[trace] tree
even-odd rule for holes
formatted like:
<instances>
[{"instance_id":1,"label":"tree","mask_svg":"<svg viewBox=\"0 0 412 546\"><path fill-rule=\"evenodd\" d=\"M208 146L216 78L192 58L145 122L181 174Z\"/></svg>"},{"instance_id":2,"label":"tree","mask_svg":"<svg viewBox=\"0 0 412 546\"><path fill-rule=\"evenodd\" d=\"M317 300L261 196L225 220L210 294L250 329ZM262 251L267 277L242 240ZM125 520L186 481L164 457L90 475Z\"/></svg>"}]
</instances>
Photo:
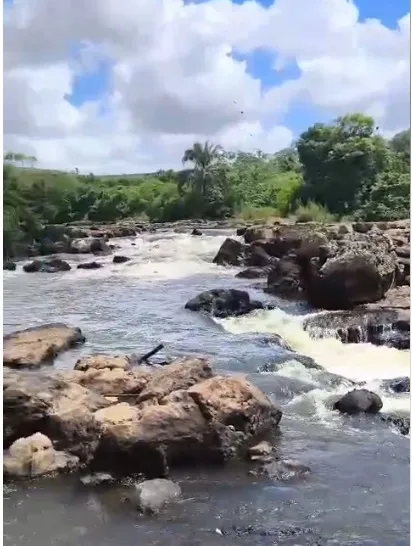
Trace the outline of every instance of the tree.
<instances>
[{"instance_id":1,"label":"tree","mask_svg":"<svg viewBox=\"0 0 412 546\"><path fill-rule=\"evenodd\" d=\"M205 198L209 184L211 183L213 174L213 167L221 155L222 149L219 145L215 145L207 141L202 145L201 143L197 142L193 144L192 148L187 149L184 153L182 160L183 165L189 162L194 164L193 181L194 189Z\"/></svg>"},{"instance_id":2,"label":"tree","mask_svg":"<svg viewBox=\"0 0 412 546\"><path fill-rule=\"evenodd\" d=\"M390 157L390 150L385 140L375 133L375 123L372 118L361 114L353 114L339 118L331 125L317 123L302 134L297 143L297 149L300 161L303 167L304 185L302 189L302 201L312 200L326 207L333 213L342 214L348 214L359 208L361 204L367 200L371 188L376 184L378 175L387 169Z\"/></svg>"}]
</instances>

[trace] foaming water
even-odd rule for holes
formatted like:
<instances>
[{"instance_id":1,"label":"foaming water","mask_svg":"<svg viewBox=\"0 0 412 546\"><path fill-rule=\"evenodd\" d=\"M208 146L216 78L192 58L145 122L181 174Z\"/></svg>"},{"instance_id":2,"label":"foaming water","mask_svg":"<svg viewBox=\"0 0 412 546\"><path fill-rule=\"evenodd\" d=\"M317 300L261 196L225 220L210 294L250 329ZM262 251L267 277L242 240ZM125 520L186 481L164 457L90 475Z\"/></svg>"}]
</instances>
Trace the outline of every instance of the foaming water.
<instances>
[{"instance_id":1,"label":"foaming water","mask_svg":"<svg viewBox=\"0 0 412 546\"><path fill-rule=\"evenodd\" d=\"M227 331L235 334L252 333L279 334L297 352L312 358L320 365L330 372L334 373L355 381L367 381L377 379L387 379L399 376L409 375L410 367L410 352L386 347L378 347L368 343L352 344L344 344L338 339L334 337L327 337L319 339L313 339L303 328L303 321L306 317L289 315L280 309L266 311L259 311L247 316L226 319L219 321Z\"/></svg>"}]
</instances>

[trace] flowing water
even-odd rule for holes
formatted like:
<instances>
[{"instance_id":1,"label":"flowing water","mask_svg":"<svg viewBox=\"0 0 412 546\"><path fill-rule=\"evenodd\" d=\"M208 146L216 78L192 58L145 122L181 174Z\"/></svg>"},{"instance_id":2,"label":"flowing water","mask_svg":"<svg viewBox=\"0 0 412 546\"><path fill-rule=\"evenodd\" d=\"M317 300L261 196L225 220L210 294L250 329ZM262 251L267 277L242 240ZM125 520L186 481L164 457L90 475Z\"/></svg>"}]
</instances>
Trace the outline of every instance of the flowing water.
<instances>
[{"instance_id":1,"label":"flowing water","mask_svg":"<svg viewBox=\"0 0 412 546\"><path fill-rule=\"evenodd\" d=\"M117 252L132 257L131 261L121 265L111 264L111 257L98 258L106 267L95 271L77 270L56 274L24 274L20 268L15 272L4 272L4 332L50 322L64 322L81 327L87 338L85 345L60 357L54 365L59 368L72 368L79 355L95 352L143 354L162 341L167 355L198 354L211 356L217 369L227 373L243 373L275 400L283 409L278 450L283 456L293 458L311 467L312 473L308 479L281 483L252 478L245 468L201 469L174 476L181 484L185 500L151 518L135 515L120 502L121 490L89 490L81 489L76 476L7 485L4 494L5 545L99 546L182 545L359 545L400 546L409 544L409 438L404 437L377 417L345 418L331 411L331 401L349 388L349 381L336 381L334 373L348 380L363 381L383 398L383 413L410 414L409 394L391 394L384 389L382 380L409 374L409 352L366 344L346 345L333 338L314 340L303 330L303 320L310 310L269 297L246 281L234 278L236 270L212 265L213 256L229 232L210 231L202 237L167 232L116 241L122 248ZM246 288L253 296L278 305L275 310L257 312L250 316L215 321L184 310L185 302L201 291L219 287ZM267 342L272 333L279 334L297 353L313 358L325 371L304 367L293 353ZM79 256L67 256L71 265L86 259Z\"/></svg>"}]
</instances>

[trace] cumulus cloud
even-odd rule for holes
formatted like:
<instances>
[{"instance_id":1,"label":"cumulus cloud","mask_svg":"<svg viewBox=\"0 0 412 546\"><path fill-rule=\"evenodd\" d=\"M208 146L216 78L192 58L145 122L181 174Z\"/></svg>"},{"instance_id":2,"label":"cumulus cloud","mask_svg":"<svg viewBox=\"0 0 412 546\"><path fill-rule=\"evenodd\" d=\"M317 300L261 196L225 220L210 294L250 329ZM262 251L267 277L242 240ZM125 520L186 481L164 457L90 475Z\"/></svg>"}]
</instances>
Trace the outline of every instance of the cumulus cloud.
<instances>
[{"instance_id":1,"label":"cumulus cloud","mask_svg":"<svg viewBox=\"0 0 412 546\"><path fill-rule=\"evenodd\" d=\"M82 171L105 172L142 172L179 166L183 150L195 140L211 140L233 149L276 151L290 144L294 136L290 127L284 126L284 117L296 103L324 110L330 118L352 111L362 111L374 115L382 131L395 132L409 123L409 14L402 18L394 31L376 20L360 22L357 7L349 0L277 0L267 8L252 0L239 5L227 0L215 0L186 4L181 0L90 0L85 4L71 0L15 0L6 10L4 33L4 147L37 155L40 165L52 168L78 168ZM300 70L299 76L266 89L258 77L249 73L247 61L238 60L238 52L246 56L257 50L265 50L273 56L273 70L278 71L293 62ZM76 79L99 68L103 61L109 68L109 87L101 97L77 106L70 103Z\"/></svg>"}]
</instances>

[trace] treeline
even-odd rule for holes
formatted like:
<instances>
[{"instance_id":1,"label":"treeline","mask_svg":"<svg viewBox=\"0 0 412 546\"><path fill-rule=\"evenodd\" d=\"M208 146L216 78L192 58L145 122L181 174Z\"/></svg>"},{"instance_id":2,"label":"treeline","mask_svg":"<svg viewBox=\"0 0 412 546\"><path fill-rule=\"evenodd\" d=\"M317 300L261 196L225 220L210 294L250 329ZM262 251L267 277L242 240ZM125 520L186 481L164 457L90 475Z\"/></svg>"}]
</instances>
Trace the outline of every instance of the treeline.
<instances>
[{"instance_id":1,"label":"treeline","mask_svg":"<svg viewBox=\"0 0 412 546\"><path fill-rule=\"evenodd\" d=\"M37 159L14 153L5 154L3 171L4 181L4 250L7 255L13 255L19 242L38 237L43 225L86 220L98 222L108 222L131 217L163 222L194 218L206 218L215 219L239 215L247 219L294 216L301 221L329 221L343 217L370 220L387 220L409 217L410 187L410 130L404 131L389 141L380 136L372 118L359 114L354 114L340 118L330 125L316 124L303 133L293 146L275 154L231 152L211 143L195 143L191 149L185 151L182 159L186 170L176 171L160 171L152 175L124 177L102 177L35 170L19 169L23 161L34 164Z\"/></svg>"}]
</instances>

